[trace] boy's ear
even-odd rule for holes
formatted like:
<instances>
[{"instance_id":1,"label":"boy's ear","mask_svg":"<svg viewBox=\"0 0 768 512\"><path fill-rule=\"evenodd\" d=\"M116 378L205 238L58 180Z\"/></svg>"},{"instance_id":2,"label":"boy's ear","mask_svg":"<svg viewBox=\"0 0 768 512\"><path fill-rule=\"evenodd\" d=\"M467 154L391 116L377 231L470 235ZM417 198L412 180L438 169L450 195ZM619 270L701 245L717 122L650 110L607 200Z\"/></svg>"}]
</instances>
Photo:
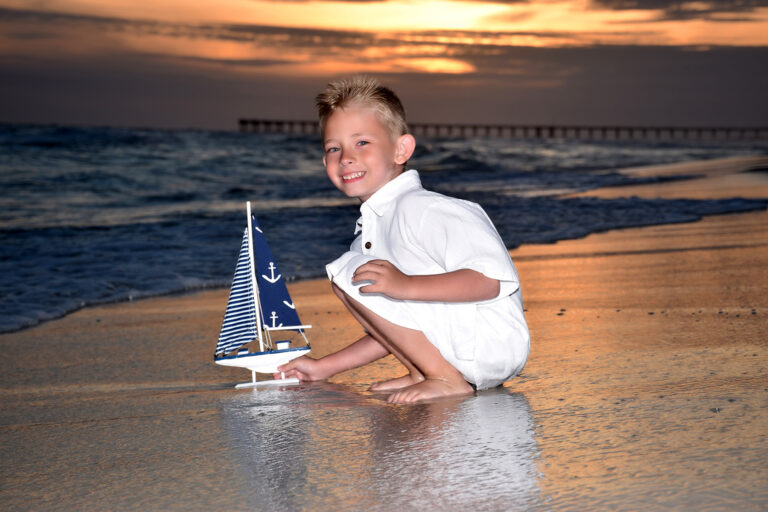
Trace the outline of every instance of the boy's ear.
<instances>
[{"instance_id":1,"label":"boy's ear","mask_svg":"<svg viewBox=\"0 0 768 512\"><path fill-rule=\"evenodd\" d=\"M327 167L327 161L325 156L323 156L322 160L324 168L325 167Z\"/></svg>"},{"instance_id":2,"label":"boy's ear","mask_svg":"<svg viewBox=\"0 0 768 512\"><path fill-rule=\"evenodd\" d=\"M410 134L404 134L398 138L396 147L395 160L395 164L405 164L411 157L415 149L415 138Z\"/></svg>"}]
</instances>

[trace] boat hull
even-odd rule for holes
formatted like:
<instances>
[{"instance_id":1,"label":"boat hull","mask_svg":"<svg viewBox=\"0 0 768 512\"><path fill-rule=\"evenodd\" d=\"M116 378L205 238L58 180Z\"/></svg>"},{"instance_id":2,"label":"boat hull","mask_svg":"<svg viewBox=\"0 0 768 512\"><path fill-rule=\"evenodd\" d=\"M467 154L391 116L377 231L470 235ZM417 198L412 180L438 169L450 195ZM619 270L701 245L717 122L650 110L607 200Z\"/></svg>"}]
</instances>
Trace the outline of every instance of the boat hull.
<instances>
[{"instance_id":1,"label":"boat hull","mask_svg":"<svg viewBox=\"0 0 768 512\"><path fill-rule=\"evenodd\" d=\"M214 359L214 363L224 366L238 367L245 368L258 373L272 374L278 372L277 367L310 352L310 346L291 348L286 349L220 357Z\"/></svg>"}]
</instances>

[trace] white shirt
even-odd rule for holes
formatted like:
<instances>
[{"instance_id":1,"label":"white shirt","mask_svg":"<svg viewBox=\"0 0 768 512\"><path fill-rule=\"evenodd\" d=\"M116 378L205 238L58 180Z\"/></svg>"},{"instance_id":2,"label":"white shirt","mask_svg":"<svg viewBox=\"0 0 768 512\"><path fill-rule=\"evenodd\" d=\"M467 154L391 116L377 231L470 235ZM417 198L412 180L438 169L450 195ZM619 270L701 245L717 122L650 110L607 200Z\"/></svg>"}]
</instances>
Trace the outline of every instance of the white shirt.
<instances>
[{"instance_id":1,"label":"white shirt","mask_svg":"<svg viewBox=\"0 0 768 512\"><path fill-rule=\"evenodd\" d=\"M508 251L492 223L479 205L423 189L417 171L410 169L386 184L360 206L361 214L356 231L359 235L351 244L350 250L326 267L330 279L349 295L377 314L398 325L422 331L448 361L479 389L499 385L519 372L527 359L529 348L529 335L523 314L519 280ZM364 263L374 259L386 259L407 275L427 275L444 273L462 269L472 269L500 282L500 291L498 297L478 303L455 303L395 300L380 294L361 294L358 289L364 283L351 284L353 271Z\"/></svg>"}]
</instances>

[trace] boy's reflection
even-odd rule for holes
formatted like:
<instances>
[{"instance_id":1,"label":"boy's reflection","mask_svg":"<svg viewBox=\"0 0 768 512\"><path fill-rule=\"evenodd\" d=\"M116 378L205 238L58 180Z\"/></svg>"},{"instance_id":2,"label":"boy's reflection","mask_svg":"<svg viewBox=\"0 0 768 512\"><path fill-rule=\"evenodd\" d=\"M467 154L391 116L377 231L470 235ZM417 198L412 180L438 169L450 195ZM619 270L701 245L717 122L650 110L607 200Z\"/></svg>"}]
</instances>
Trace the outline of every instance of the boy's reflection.
<instances>
[{"instance_id":1,"label":"boy's reflection","mask_svg":"<svg viewBox=\"0 0 768 512\"><path fill-rule=\"evenodd\" d=\"M510 393L503 388L484 391L474 396L403 406L392 406L371 395L363 396L342 385L320 382L298 388L279 390L262 389L234 395L222 403L221 411L225 429L231 437L231 455L253 487L237 490L246 497L250 505L278 509L322 508L337 509L455 508L476 505L483 509L504 509L510 506L523 507L537 503L535 461L537 450L530 410L524 395Z\"/></svg>"}]
</instances>

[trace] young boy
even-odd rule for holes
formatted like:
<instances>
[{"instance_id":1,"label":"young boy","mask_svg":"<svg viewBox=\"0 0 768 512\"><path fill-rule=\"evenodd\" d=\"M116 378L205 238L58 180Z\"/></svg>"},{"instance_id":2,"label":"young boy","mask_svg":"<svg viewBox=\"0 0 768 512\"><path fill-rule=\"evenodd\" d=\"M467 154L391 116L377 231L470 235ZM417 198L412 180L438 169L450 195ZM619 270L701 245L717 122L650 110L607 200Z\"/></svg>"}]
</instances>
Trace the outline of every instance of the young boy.
<instances>
[{"instance_id":1,"label":"young boy","mask_svg":"<svg viewBox=\"0 0 768 512\"><path fill-rule=\"evenodd\" d=\"M392 354L409 370L407 375L371 386L371 391L390 392L389 403L405 403L447 396L470 394L476 389L498 386L521 371L529 352L529 334L524 317L518 278L509 254L489 218L478 205L422 189L417 171L404 169L415 148L415 138L408 133L404 110L396 94L369 77L357 77L332 83L316 98L325 152L323 162L329 178L345 195L361 199L361 214L350 250L326 267L334 292L366 331L366 335L339 351L319 359L300 357L279 368L287 375L304 380L319 380Z\"/></svg>"}]
</instances>

